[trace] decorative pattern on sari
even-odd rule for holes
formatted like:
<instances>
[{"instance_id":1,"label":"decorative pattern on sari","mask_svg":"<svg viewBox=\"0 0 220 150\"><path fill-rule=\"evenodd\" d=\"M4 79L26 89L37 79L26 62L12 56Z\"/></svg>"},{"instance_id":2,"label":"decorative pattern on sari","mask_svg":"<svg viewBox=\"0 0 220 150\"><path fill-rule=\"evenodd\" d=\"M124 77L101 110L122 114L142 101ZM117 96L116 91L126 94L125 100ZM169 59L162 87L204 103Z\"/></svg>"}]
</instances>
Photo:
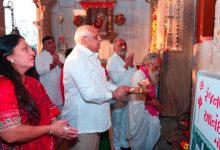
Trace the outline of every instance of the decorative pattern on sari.
<instances>
[{"instance_id":1,"label":"decorative pattern on sari","mask_svg":"<svg viewBox=\"0 0 220 150\"><path fill-rule=\"evenodd\" d=\"M15 95L13 83L5 77L0 77L0 104L1 102L0 109L0 133L4 130L8 129L17 125L26 124L35 126L37 124L32 124L28 122L27 121L28 117L28 113L21 109L18 110L18 103L17 99ZM51 113L51 109L48 108L51 108L55 110L54 105L46 93L42 85L36 80L30 77L25 76L25 81L24 83L27 90L28 91L35 102L39 110L41 118L40 121L39 125L48 125L50 124L51 116L55 117L57 113L52 113L52 116ZM48 135L45 135L26 143L19 143L8 144L0 140L0 150L45 150L45 149L49 150L53 150L55 149L54 140L52 136Z\"/></svg>"},{"instance_id":2,"label":"decorative pattern on sari","mask_svg":"<svg viewBox=\"0 0 220 150\"><path fill-rule=\"evenodd\" d=\"M19 115L19 111L17 110L8 110L7 112L7 109L4 113L0 112L0 132L5 130L6 129L10 128L14 126L16 126L21 124L21 117Z\"/></svg>"},{"instance_id":3,"label":"decorative pattern on sari","mask_svg":"<svg viewBox=\"0 0 220 150\"><path fill-rule=\"evenodd\" d=\"M156 92L156 86L154 85L147 85L146 88L151 90L151 92L150 92L145 96L149 99L151 99L155 98ZM159 113L155 107L151 105L147 104L145 105L145 109L147 109L149 113L153 116L158 116L159 114ZM146 79L149 79L147 80L151 81L150 78L149 73L147 72L149 72L145 67L141 66L140 69L145 75Z\"/></svg>"}]
</instances>

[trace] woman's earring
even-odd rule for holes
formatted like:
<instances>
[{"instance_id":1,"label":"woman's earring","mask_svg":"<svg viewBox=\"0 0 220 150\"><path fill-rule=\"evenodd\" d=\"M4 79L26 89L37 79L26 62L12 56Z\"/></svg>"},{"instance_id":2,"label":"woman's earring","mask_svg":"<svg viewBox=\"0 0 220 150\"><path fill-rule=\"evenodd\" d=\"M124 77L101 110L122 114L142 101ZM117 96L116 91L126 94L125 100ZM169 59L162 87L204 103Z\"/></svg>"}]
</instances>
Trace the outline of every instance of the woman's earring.
<instances>
[{"instance_id":1,"label":"woman's earring","mask_svg":"<svg viewBox=\"0 0 220 150\"><path fill-rule=\"evenodd\" d=\"M14 60L12 59L9 61L13 64L14 64Z\"/></svg>"},{"instance_id":2,"label":"woman's earring","mask_svg":"<svg viewBox=\"0 0 220 150\"><path fill-rule=\"evenodd\" d=\"M7 59L7 60L13 64L14 64L14 59L9 56L5 58Z\"/></svg>"}]
</instances>

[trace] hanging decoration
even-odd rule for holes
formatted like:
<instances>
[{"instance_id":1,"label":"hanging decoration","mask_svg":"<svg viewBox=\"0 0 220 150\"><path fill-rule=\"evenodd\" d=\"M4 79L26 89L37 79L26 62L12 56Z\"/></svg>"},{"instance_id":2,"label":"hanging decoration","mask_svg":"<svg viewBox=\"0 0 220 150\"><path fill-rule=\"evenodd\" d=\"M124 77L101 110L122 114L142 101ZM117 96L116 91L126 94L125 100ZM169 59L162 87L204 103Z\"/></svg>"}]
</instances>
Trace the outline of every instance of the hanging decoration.
<instances>
[{"instance_id":1,"label":"hanging decoration","mask_svg":"<svg viewBox=\"0 0 220 150\"><path fill-rule=\"evenodd\" d=\"M158 14L159 18L158 23L158 37L162 37L159 41L157 38L157 47L161 49L172 51L180 51L182 50L183 30L183 20L184 4L184 0L176 0L178 1L170 0L163 0L165 1L161 1L161 4L157 6L159 11ZM158 46L161 45L163 46Z\"/></svg>"},{"instance_id":2,"label":"hanging decoration","mask_svg":"<svg viewBox=\"0 0 220 150\"><path fill-rule=\"evenodd\" d=\"M63 24L64 22L64 18L61 12L60 11L59 17L58 15L57 20L58 24Z\"/></svg>"},{"instance_id":3,"label":"hanging decoration","mask_svg":"<svg viewBox=\"0 0 220 150\"><path fill-rule=\"evenodd\" d=\"M63 35L59 36L59 42L65 42L65 40Z\"/></svg>"},{"instance_id":4,"label":"hanging decoration","mask_svg":"<svg viewBox=\"0 0 220 150\"><path fill-rule=\"evenodd\" d=\"M157 50L156 46L157 34L157 8L153 8L152 14L152 18L151 31L151 36L152 34L151 38L151 42L150 51L152 52Z\"/></svg>"},{"instance_id":5,"label":"hanging decoration","mask_svg":"<svg viewBox=\"0 0 220 150\"><path fill-rule=\"evenodd\" d=\"M59 53L63 54L64 56L65 54L64 55L65 51L67 48L67 42L65 42L65 39L63 35L60 35L58 41L59 39L58 44L58 49Z\"/></svg>"},{"instance_id":6,"label":"hanging decoration","mask_svg":"<svg viewBox=\"0 0 220 150\"><path fill-rule=\"evenodd\" d=\"M125 23L126 19L124 15L125 14L119 13L121 14L115 15L114 22L118 25L123 25Z\"/></svg>"},{"instance_id":7,"label":"hanging decoration","mask_svg":"<svg viewBox=\"0 0 220 150\"><path fill-rule=\"evenodd\" d=\"M82 16L78 15L77 15L73 17L73 24L78 27L79 26L83 25L84 21L84 18Z\"/></svg>"},{"instance_id":8,"label":"hanging decoration","mask_svg":"<svg viewBox=\"0 0 220 150\"><path fill-rule=\"evenodd\" d=\"M14 11L13 2L12 1L8 1L7 6L4 6L5 9L10 9L11 13L11 17L12 29L11 33L14 34L20 35L20 33L17 26L15 25L16 23L15 24Z\"/></svg>"},{"instance_id":9,"label":"hanging decoration","mask_svg":"<svg viewBox=\"0 0 220 150\"><path fill-rule=\"evenodd\" d=\"M59 25L59 32L58 45L58 49L59 53L63 54L64 56L64 53L67 47L67 42L65 41L63 27L64 29L63 25L64 21L64 17L62 13L61 0L59 0L59 13L57 17L57 21Z\"/></svg>"}]
</instances>

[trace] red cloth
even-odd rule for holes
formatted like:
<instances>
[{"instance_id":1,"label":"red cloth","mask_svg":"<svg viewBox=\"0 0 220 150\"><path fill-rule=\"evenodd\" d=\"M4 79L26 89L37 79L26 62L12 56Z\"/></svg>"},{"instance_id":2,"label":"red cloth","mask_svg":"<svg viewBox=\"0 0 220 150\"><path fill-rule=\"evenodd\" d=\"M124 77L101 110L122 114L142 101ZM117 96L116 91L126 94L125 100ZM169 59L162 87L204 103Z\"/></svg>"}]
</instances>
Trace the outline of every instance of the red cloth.
<instances>
[{"instance_id":1,"label":"red cloth","mask_svg":"<svg viewBox=\"0 0 220 150\"><path fill-rule=\"evenodd\" d=\"M156 85L147 85L146 88L151 90L151 92L150 92L146 95L149 100L150 100L156 97ZM155 107L151 105L147 104L145 105L145 109L147 109L149 113L153 116L158 116L159 114L159 113ZM140 69L145 75L147 80L151 81L149 74L149 72L145 67L141 66Z\"/></svg>"},{"instance_id":2,"label":"red cloth","mask_svg":"<svg viewBox=\"0 0 220 150\"><path fill-rule=\"evenodd\" d=\"M60 76L60 87L62 99L63 105L64 103L64 99L65 99L64 95L64 91L63 78L63 68L62 68Z\"/></svg>"},{"instance_id":3,"label":"red cloth","mask_svg":"<svg viewBox=\"0 0 220 150\"><path fill-rule=\"evenodd\" d=\"M85 2L84 1L80 2L80 3L83 9L94 8L113 8L115 3L116 2Z\"/></svg>"},{"instance_id":4,"label":"red cloth","mask_svg":"<svg viewBox=\"0 0 220 150\"><path fill-rule=\"evenodd\" d=\"M24 112L24 110L18 108L18 101L15 94L14 87L13 83L5 77L0 77L0 128L0 132L7 129L17 125L22 124L37 125L32 123L32 124L28 122L26 124L28 114ZM51 108L55 109L54 105L46 93L43 87L38 81L33 78L26 76L24 85L36 104L39 110L41 117L39 125L49 125L52 117L55 117L57 113L52 113ZM0 140L0 150L4 150L14 147L11 149L16 150L20 149L27 150L53 150L55 149L54 140L52 136L49 135L45 135L26 143L18 145L15 144L11 145L7 144ZM19 113L22 112L24 113Z\"/></svg>"}]
</instances>

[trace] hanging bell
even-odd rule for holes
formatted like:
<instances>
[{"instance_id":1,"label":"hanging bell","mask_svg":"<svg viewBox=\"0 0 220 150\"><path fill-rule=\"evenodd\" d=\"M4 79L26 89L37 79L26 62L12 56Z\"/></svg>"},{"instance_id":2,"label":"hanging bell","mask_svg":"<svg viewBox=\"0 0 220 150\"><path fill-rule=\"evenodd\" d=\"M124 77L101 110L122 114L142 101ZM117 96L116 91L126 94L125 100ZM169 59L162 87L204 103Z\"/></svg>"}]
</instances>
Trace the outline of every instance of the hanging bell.
<instances>
[{"instance_id":1,"label":"hanging bell","mask_svg":"<svg viewBox=\"0 0 220 150\"><path fill-rule=\"evenodd\" d=\"M11 33L12 34L20 35L20 33L17 27L13 27Z\"/></svg>"}]
</instances>

